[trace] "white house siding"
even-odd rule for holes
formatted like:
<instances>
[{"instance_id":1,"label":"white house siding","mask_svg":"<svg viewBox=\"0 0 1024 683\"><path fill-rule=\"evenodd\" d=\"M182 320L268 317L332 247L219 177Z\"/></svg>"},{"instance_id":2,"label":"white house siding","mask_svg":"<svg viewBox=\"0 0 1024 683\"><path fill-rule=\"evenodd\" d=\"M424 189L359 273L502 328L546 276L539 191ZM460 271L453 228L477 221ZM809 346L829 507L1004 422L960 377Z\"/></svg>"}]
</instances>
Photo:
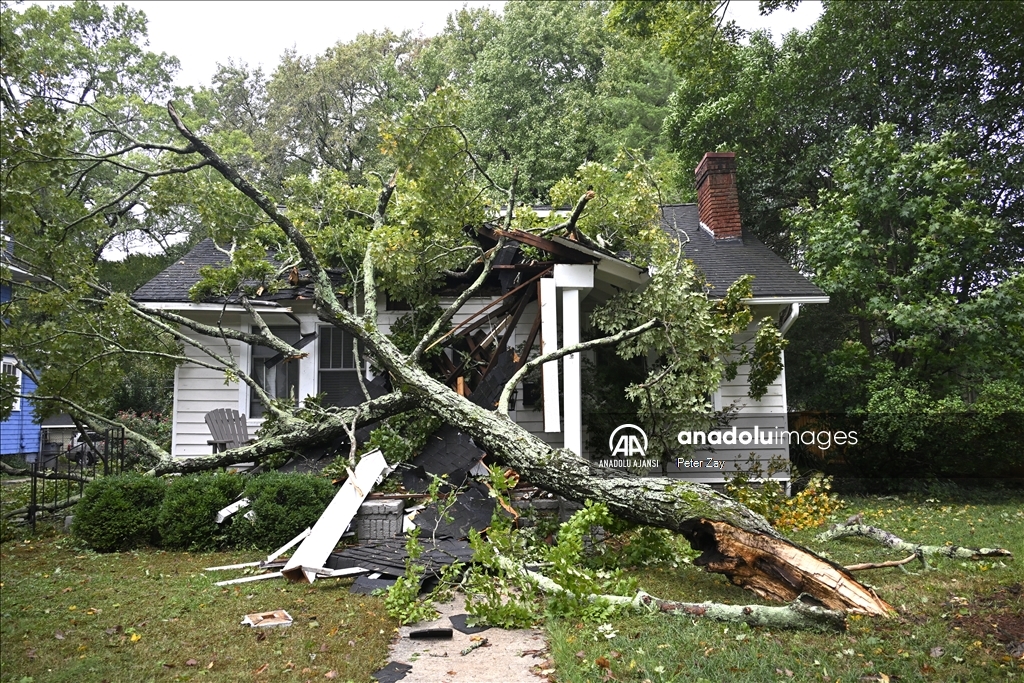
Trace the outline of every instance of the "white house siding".
<instances>
[{"instance_id":1,"label":"white house siding","mask_svg":"<svg viewBox=\"0 0 1024 683\"><path fill-rule=\"evenodd\" d=\"M225 372L187 363L176 369L175 382L172 451L175 456L190 456L208 454L210 433L205 423L205 414L216 408L232 408L247 413L249 388L241 382L225 383ZM737 407L736 417L731 424L742 430L786 428L785 372L770 385L766 394L759 402L749 398L748 366L743 365L733 380L723 381L715 397L716 408ZM705 482L721 482L725 473L735 473L737 464L746 469L749 454L754 451L765 466L774 454L788 460L789 448L784 444L770 446L737 444L698 448L690 459L706 462L710 459L724 463L724 469L681 467L672 464L667 468L670 475ZM563 432L545 433L542 410L524 407L522 386L510 417L532 434L557 448L564 445ZM303 349L308 355L300 361L300 395L304 397L317 391L318 344L314 342ZM537 313L537 301L527 306L516 327L509 347L516 347L527 339ZM464 322L497 297L470 300L453 319L452 326ZM378 314L378 326L385 335L405 311L387 311L382 304ZM248 371L250 363L249 348L233 341L230 347L243 370ZM237 313L223 322L236 329L249 329ZM757 323L735 339L737 344L750 343ZM224 340L199 338L219 352L224 351ZM188 346L184 350L188 357L209 360L201 351ZM755 322L765 315L779 313L777 308L755 310ZM313 314L298 311L296 315L308 325L313 323ZM581 317L587 321L593 303L586 300ZM496 318L481 327L489 333L500 319ZM254 433L261 421L249 419L250 434ZM592 458L608 457L603 453L583 453ZM530 357L537 355L539 346L536 341ZM206 320L194 313L203 322L214 323L215 319ZM451 301L441 300L442 307Z\"/></svg>"},{"instance_id":2,"label":"white house siding","mask_svg":"<svg viewBox=\"0 0 1024 683\"><path fill-rule=\"evenodd\" d=\"M247 392L240 391L240 382L226 382L225 372L190 363L186 363L176 368L173 410L172 454L176 456L193 456L209 454L212 447L206 443L212 437L205 421L205 415L212 410L220 408L235 409L245 413ZM247 367L249 348L236 340L229 343L230 350L242 368ZM194 339L223 355L228 351L224 340L194 335ZM211 358L194 347L185 344L184 352L187 357L212 362ZM226 325L238 330L239 322L238 315L231 320L225 320Z\"/></svg>"},{"instance_id":3,"label":"white house siding","mask_svg":"<svg viewBox=\"0 0 1024 683\"><path fill-rule=\"evenodd\" d=\"M733 408L733 418L725 432L736 426L737 435L743 432L753 433L756 426L759 434L766 430L773 432L772 444L723 444L711 446L696 446L692 456L685 456L682 468L673 463L668 466L667 471L670 475L706 483L721 482L724 477L749 468L750 455L754 453L763 470L767 470L768 463L775 456L789 462L789 446L781 436L787 427L787 403L785 377L785 370L768 386L765 394L759 401L750 398L749 365L739 365L736 377L731 380L723 379L714 397L715 409ZM754 321L748 329L734 337L734 345L752 345L758 322L766 315L778 315L780 307L756 307ZM775 479L789 480L785 472L773 475ZM692 461L699 461L700 467L694 467ZM690 460L690 466L686 466L686 460Z\"/></svg>"}]
</instances>

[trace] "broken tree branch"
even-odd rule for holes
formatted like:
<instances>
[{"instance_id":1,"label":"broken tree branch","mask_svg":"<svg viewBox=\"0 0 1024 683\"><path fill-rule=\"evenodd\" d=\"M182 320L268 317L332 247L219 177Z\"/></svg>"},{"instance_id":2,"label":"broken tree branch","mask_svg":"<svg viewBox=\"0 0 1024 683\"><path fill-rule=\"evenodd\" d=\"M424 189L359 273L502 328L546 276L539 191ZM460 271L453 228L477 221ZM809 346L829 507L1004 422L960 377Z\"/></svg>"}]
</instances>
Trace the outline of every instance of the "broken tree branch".
<instances>
[{"instance_id":1,"label":"broken tree branch","mask_svg":"<svg viewBox=\"0 0 1024 683\"><path fill-rule=\"evenodd\" d=\"M657 319L653 319L637 327L606 337L568 346L538 357L524 364L509 380L505 385L497 403L497 410L500 414L508 416L508 405L512 392L523 377L538 366L574 353L582 352L597 347L618 343L636 336L661 325Z\"/></svg>"},{"instance_id":2,"label":"broken tree branch","mask_svg":"<svg viewBox=\"0 0 1024 683\"><path fill-rule=\"evenodd\" d=\"M805 603L798 599L783 607L756 605L732 605L713 603L687 603L660 599L640 590L635 597L612 595L586 595L587 600L641 611L658 612L687 618L702 617L717 621L775 628L845 631L846 627L845 614ZM551 579L537 572L529 570L505 557L495 553L497 561L502 568L525 578L545 593L563 593L567 590Z\"/></svg>"},{"instance_id":3,"label":"broken tree branch","mask_svg":"<svg viewBox=\"0 0 1024 683\"><path fill-rule=\"evenodd\" d=\"M419 341L409 356L410 362L417 362L427 346L443 327L449 323L454 316L476 292L484 283L491 271L494 260L505 244L505 237L500 237L496 246L489 251L484 258L482 270L474 282L461 292L452 304L446 308Z\"/></svg>"},{"instance_id":4,"label":"broken tree branch","mask_svg":"<svg viewBox=\"0 0 1024 683\"><path fill-rule=\"evenodd\" d=\"M858 571L882 568L902 566L909 563L918 558L917 554L913 554L902 560L898 560L875 563L864 563L845 566L846 571Z\"/></svg>"},{"instance_id":5,"label":"broken tree branch","mask_svg":"<svg viewBox=\"0 0 1024 683\"><path fill-rule=\"evenodd\" d=\"M74 506L80 499L81 495L74 495L63 501L58 501L57 503L45 504L38 504L34 507L36 511L55 512L59 510ZM3 517L8 518L30 513L31 506L24 506L24 507L9 511L4 513Z\"/></svg>"},{"instance_id":6,"label":"broken tree branch","mask_svg":"<svg viewBox=\"0 0 1024 683\"><path fill-rule=\"evenodd\" d=\"M395 392L356 406L335 411L323 411L311 422L293 421L284 432L267 436L253 443L216 454L178 458L166 456L148 473L152 475L199 472L245 462L259 461L273 453L294 450L298 448L328 443L344 435L352 423L361 426L410 409L417 404L413 396L399 392Z\"/></svg>"},{"instance_id":7,"label":"broken tree branch","mask_svg":"<svg viewBox=\"0 0 1024 683\"><path fill-rule=\"evenodd\" d=\"M30 476L41 479L54 480L64 480L85 483L92 481L92 477L87 477L47 470L40 470L35 472L30 468L16 468L6 463L0 461L0 472L14 476Z\"/></svg>"},{"instance_id":8,"label":"broken tree branch","mask_svg":"<svg viewBox=\"0 0 1024 683\"><path fill-rule=\"evenodd\" d=\"M985 557L1013 557L1012 552L1002 548L972 548L955 545L932 546L910 543L885 530L868 525L856 524L843 524L817 535L816 540L824 542L852 536L860 536L872 539L886 546L902 552L910 552L919 557L933 556L944 557L952 559L979 560Z\"/></svg>"},{"instance_id":9,"label":"broken tree branch","mask_svg":"<svg viewBox=\"0 0 1024 683\"><path fill-rule=\"evenodd\" d=\"M580 198L575 207L568 220L562 222L541 232L539 236L544 237L550 234L560 231L565 230L567 234L572 235L576 234L576 229L577 223L585 208L588 202L596 196L593 190L587 190Z\"/></svg>"}]
</instances>

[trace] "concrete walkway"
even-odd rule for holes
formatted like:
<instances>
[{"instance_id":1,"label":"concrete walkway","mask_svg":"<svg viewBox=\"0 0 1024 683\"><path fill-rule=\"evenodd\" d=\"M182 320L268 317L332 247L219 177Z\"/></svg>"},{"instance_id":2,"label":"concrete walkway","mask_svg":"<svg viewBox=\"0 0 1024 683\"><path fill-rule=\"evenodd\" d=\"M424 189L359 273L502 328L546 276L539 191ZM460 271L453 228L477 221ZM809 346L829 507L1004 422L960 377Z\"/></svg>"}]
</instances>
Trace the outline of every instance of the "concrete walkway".
<instances>
[{"instance_id":1,"label":"concrete walkway","mask_svg":"<svg viewBox=\"0 0 1024 683\"><path fill-rule=\"evenodd\" d=\"M413 666L401 679L402 683L540 683L547 679L538 674L548 657L547 641L542 631L535 629L508 630L492 628L470 636L453 629L453 639L414 640L408 637L411 631L427 628L452 628L449 616L465 613L464 595L456 594L451 602L435 605L441 615L435 620L401 627L398 638L391 646L390 660ZM464 656L459 653L481 638L487 638L488 645L475 649Z\"/></svg>"}]
</instances>

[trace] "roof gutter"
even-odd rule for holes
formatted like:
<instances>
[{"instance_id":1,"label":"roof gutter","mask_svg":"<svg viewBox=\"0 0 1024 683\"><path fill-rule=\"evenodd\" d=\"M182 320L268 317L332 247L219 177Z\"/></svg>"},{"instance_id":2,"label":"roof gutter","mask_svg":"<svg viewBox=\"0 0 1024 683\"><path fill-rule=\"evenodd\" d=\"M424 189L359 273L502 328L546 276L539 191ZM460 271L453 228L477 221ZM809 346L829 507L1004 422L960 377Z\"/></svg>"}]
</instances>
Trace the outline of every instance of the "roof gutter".
<instances>
[{"instance_id":1,"label":"roof gutter","mask_svg":"<svg viewBox=\"0 0 1024 683\"><path fill-rule=\"evenodd\" d=\"M799 316L800 312L800 303L792 303L790 309L790 313L782 324L779 330L780 336L784 337Z\"/></svg>"},{"instance_id":2,"label":"roof gutter","mask_svg":"<svg viewBox=\"0 0 1024 683\"><path fill-rule=\"evenodd\" d=\"M830 297L825 294L820 296L791 296L769 297L754 297L744 298L740 300L741 303L749 305L782 304L826 304L830 302Z\"/></svg>"},{"instance_id":3,"label":"roof gutter","mask_svg":"<svg viewBox=\"0 0 1024 683\"><path fill-rule=\"evenodd\" d=\"M246 312L245 308L236 304L202 303L186 302L147 301L138 302L142 307L157 310L205 311ZM292 311L291 307L284 307L272 302L252 301L253 307L266 307L267 312L279 312L288 313Z\"/></svg>"}]
</instances>

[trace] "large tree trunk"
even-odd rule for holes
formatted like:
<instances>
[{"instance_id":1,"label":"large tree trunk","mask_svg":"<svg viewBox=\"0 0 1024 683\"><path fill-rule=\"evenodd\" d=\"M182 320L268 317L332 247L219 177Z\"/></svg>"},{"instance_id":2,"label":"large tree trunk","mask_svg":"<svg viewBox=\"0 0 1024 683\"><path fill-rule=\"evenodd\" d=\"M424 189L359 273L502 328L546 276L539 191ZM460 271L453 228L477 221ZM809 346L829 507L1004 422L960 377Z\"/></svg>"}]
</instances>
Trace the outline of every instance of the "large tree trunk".
<instances>
[{"instance_id":1,"label":"large tree trunk","mask_svg":"<svg viewBox=\"0 0 1024 683\"><path fill-rule=\"evenodd\" d=\"M806 594L828 609L875 615L888 615L893 609L840 566L784 539L764 518L734 500L702 484L663 477L642 477L597 466L565 449L555 449L502 414L481 408L436 380L416 366L405 363L401 354L374 331L364 333L364 338L400 383L422 398L419 404L472 437L480 447L535 485L578 502L589 500L604 503L613 514L636 523L664 528L683 534L695 549L704 551L700 561L711 571L725 574L736 584L767 598L788 602Z\"/></svg>"}]
</instances>

